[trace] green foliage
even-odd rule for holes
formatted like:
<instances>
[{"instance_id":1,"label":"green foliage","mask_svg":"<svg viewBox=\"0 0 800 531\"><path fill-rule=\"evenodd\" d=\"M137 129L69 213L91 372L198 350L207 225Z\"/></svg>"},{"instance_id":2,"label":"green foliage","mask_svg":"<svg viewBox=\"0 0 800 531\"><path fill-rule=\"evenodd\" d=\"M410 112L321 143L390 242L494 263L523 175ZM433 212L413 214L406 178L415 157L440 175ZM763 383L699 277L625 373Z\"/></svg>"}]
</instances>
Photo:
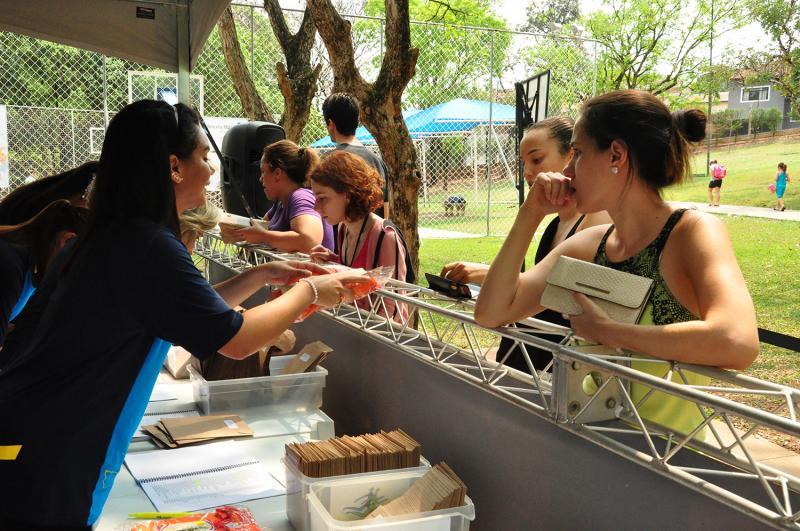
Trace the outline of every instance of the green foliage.
<instances>
[{"instance_id":1,"label":"green foliage","mask_svg":"<svg viewBox=\"0 0 800 531\"><path fill-rule=\"evenodd\" d=\"M712 133L714 138L728 137L732 136L740 130L744 126L744 121L739 115L737 111L733 109L724 109L724 110L712 113L711 122L713 126Z\"/></svg>"},{"instance_id":2,"label":"green foliage","mask_svg":"<svg viewBox=\"0 0 800 531\"><path fill-rule=\"evenodd\" d=\"M0 32L0 70L4 78L0 86L0 104L21 105L78 109L103 109L102 56L92 52L15 34L8 32Z\"/></svg>"},{"instance_id":3,"label":"green foliage","mask_svg":"<svg viewBox=\"0 0 800 531\"><path fill-rule=\"evenodd\" d=\"M783 116L782 112L778 109L773 107L766 110L765 123L768 130L774 133L779 129L781 125L783 120Z\"/></svg>"},{"instance_id":4,"label":"green foliage","mask_svg":"<svg viewBox=\"0 0 800 531\"><path fill-rule=\"evenodd\" d=\"M592 37L603 43L598 64L600 92L624 88L636 88L662 94L678 86L690 86L708 74L703 66L706 62L707 44L713 31L715 36L741 24L740 11L733 0L714 0L713 19L711 8L712 0L697 0L691 4L680 0L605 0L603 9L593 12L582 20Z\"/></svg>"},{"instance_id":5,"label":"green foliage","mask_svg":"<svg viewBox=\"0 0 800 531\"><path fill-rule=\"evenodd\" d=\"M575 116L582 101L594 94L594 66L590 50L586 49L592 44L575 39L544 38L540 40L538 44L522 51L522 58L528 69L532 73L551 69L551 83L549 89L549 114Z\"/></svg>"},{"instance_id":6,"label":"green foliage","mask_svg":"<svg viewBox=\"0 0 800 531\"><path fill-rule=\"evenodd\" d=\"M783 116L780 110L776 108L763 109L761 108L756 108L751 111L749 119L750 119L750 133L756 133L768 131L774 132L778 130L782 121Z\"/></svg>"},{"instance_id":7,"label":"green foliage","mask_svg":"<svg viewBox=\"0 0 800 531\"><path fill-rule=\"evenodd\" d=\"M546 33L551 31L552 25L563 25L572 23L577 21L580 16L580 8L578 0L546 0L543 4L536 1L530 3L528 9L527 19L525 23L519 26L519 30L522 31Z\"/></svg>"},{"instance_id":8,"label":"green foliage","mask_svg":"<svg viewBox=\"0 0 800 531\"><path fill-rule=\"evenodd\" d=\"M409 9L412 20L438 23L434 24L411 24L411 44L420 50L415 76L408 85L404 97L410 107L426 108L458 97L484 99L488 98L488 80L490 72L496 77L501 76L512 35L506 32L493 32L461 28L461 25L506 29L506 22L492 14L488 0L450 0L446 4L424 0L411 0ZM357 38L367 43L372 50L380 50L382 37L380 22L372 21L359 21L354 24L354 32L360 33ZM384 16L384 0L368 0L365 6L366 15ZM373 58L373 66L377 69L382 57Z\"/></svg>"},{"instance_id":9,"label":"green foliage","mask_svg":"<svg viewBox=\"0 0 800 531\"><path fill-rule=\"evenodd\" d=\"M764 80L770 81L789 101L793 110L800 111L800 45L800 4L795 0L771 0L767 1L747 0L746 4L753 20L758 21L765 33L772 41L771 51L765 51L765 47L752 48L741 57L741 63L752 71L760 74Z\"/></svg>"}]
</instances>

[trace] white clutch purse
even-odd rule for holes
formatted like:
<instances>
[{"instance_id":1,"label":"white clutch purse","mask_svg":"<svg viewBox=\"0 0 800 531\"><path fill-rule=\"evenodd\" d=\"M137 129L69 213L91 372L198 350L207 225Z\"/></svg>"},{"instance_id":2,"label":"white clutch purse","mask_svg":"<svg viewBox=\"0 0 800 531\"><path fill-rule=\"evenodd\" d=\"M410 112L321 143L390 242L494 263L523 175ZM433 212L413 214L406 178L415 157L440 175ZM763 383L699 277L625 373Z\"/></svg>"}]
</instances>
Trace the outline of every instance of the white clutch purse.
<instances>
[{"instance_id":1,"label":"white clutch purse","mask_svg":"<svg viewBox=\"0 0 800 531\"><path fill-rule=\"evenodd\" d=\"M653 287L654 280L568 257L561 256L547 277L547 284L541 298L541 305L564 314L573 315L582 313L582 309L573 298L572 293L576 291L587 296L616 321L633 325L639 321Z\"/></svg>"}]
</instances>

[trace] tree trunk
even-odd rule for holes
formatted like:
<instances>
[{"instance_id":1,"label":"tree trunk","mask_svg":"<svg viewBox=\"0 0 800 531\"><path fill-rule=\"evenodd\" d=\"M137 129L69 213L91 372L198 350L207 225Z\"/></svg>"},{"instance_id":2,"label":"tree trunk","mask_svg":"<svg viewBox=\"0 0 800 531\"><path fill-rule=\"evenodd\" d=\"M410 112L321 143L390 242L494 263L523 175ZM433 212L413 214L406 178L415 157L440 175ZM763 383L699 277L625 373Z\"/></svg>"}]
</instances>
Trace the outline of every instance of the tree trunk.
<instances>
[{"instance_id":1,"label":"tree trunk","mask_svg":"<svg viewBox=\"0 0 800 531\"><path fill-rule=\"evenodd\" d=\"M276 63L276 71L279 88L283 96L285 107L280 123L284 128L288 139L300 143L304 128L308 120L311 104L316 91L318 78L322 67L318 63L312 70L310 57L316 31L313 20L308 10L305 11L298 33L292 35L289 30L278 0L264 0L264 8L268 14L273 31L282 49L286 63Z\"/></svg>"},{"instance_id":2,"label":"tree trunk","mask_svg":"<svg viewBox=\"0 0 800 531\"><path fill-rule=\"evenodd\" d=\"M307 7L326 46L334 76L334 92L349 92L357 98L361 106L361 120L376 140L389 173L388 184L390 196L390 210L392 219L402 231L406 239L415 271L419 270L418 199L421 178L416 159L416 151L402 115L401 99L404 89L414 75L419 51L410 45L409 0L385 0L386 17L385 32L386 47L380 71L375 83L367 83L356 68L350 22L343 19L337 12L330 0L307 0Z\"/></svg>"},{"instance_id":3,"label":"tree trunk","mask_svg":"<svg viewBox=\"0 0 800 531\"><path fill-rule=\"evenodd\" d=\"M236 92L241 102L243 113L249 120L275 122L272 114L258 93L241 51L231 8L227 7L218 21L218 27L226 64Z\"/></svg>"}]
</instances>

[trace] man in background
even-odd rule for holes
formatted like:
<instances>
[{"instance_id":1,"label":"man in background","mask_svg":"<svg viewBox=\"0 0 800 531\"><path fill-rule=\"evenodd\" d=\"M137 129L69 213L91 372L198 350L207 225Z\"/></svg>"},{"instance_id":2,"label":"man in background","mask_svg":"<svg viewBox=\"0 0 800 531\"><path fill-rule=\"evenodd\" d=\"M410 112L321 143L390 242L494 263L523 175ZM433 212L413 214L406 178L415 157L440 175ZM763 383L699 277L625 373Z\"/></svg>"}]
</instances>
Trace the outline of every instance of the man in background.
<instances>
[{"instance_id":1,"label":"man in background","mask_svg":"<svg viewBox=\"0 0 800 531\"><path fill-rule=\"evenodd\" d=\"M388 171L380 156L364 146L356 137L356 131L359 121L360 108L357 99L348 93L333 93L324 102L322 108L323 115L330 138L336 145L335 150L343 150L358 156L377 170L384 182L384 200L383 207L376 210L376 214L385 219L390 219L388 200Z\"/></svg>"}]
</instances>

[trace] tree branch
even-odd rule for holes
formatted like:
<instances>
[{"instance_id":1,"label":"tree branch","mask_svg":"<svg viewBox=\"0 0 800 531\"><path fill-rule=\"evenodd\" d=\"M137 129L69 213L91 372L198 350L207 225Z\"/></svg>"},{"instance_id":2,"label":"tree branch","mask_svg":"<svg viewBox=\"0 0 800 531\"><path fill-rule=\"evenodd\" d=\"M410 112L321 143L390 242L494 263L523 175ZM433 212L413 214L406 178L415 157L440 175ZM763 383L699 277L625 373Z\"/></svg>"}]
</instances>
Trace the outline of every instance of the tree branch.
<instances>
[{"instance_id":1,"label":"tree branch","mask_svg":"<svg viewBox=\"0 0 800 531\"><path fill-rule=\"evenodd\" d=\"M239 43L231 8L227 7L218 21L218 28L225 61L236 92L241 102L243 112L246 117L251 120L275 122L273 116L256 89L252 76L246 65Z\"/></svg>"}]
</instances>

